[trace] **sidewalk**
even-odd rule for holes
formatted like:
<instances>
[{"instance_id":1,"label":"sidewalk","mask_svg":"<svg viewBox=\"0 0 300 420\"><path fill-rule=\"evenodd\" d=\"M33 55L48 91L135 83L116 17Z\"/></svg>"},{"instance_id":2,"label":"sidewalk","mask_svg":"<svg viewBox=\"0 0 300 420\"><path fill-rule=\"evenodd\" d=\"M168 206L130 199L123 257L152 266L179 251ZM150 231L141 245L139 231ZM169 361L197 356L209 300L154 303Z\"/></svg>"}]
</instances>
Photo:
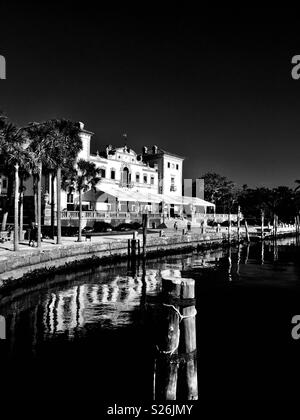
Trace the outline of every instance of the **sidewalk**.
<instances>
[{"instance_id":1,"label":"sidewalk","mask_svg":"<svg viewBox=\"0 0 300 420\"><path fill-rule=\"evenodd\" d=\"M56 241L56 237L53 239L43 239L40 249L36 247L29 247L28 240L24 240L19 243L19 251L14 253L14 248L13 239L0 244L0 259L5 256L6 257L13 254L15 255L34 254L38 251L49 250L68 245L75 245L80 246L80 244L77 240L77 237L67 237L63 236L61 239L61 244L57 245ZM92 236L91 241L86 241L85 235L82 238L82 244L97 244L95 243L103 244L107 243L107 244L116 242L127 241L128 239L132 239L133 235L132 233L127 233L129 234L111 235L109 234L101 236ZM178 229L177 231L172 228L168 228L163 230L164 236L169 237L175 237L182 236L182 229ZM159 230L153 230L150 234L148 230L148 236L155 237L159 237ZM190 233L195 234L195 233L200 234L200 228L192 227ZM138 232L138 238L142 241L143 236L141 232ZM207 233L211 233L215 232L215 228L214 230L207 229Z\"/></svg>"}]
</instances>

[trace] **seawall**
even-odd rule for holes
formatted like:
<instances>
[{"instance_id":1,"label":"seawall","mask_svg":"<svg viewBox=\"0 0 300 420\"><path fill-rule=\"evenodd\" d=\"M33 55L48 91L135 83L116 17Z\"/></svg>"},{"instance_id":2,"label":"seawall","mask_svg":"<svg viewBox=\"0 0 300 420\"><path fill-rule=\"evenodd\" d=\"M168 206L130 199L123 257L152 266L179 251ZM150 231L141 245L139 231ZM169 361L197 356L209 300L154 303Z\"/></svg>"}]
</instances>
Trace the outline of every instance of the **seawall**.
<instances>
[{"instance_id":1,"label":"seawall","mask_svg":"<svg viewBox=\"0 0 300 420\"><path fill-rule=\"evenodd\" d=\"M73 264L77 266L92 258L96 261L103 262L115 259L126 258L128 251L128 239L108 243L86 242L76 243L65 245L58 245L53 248L43 250L35 249L25 252L13 252L6 256L1 256L0 261L0 287L10 281L21 278L26 274L28 275L36 270L60 268L64 266ZM147 255L161 255L173 252L184 252L199 247L204 247L208 248L222 245L226 240L227 236L221 233L214 233L210 234L191 234L183 236L161 237L153 237L149 236L147 239Z\"/></svg>"}]
</instances>

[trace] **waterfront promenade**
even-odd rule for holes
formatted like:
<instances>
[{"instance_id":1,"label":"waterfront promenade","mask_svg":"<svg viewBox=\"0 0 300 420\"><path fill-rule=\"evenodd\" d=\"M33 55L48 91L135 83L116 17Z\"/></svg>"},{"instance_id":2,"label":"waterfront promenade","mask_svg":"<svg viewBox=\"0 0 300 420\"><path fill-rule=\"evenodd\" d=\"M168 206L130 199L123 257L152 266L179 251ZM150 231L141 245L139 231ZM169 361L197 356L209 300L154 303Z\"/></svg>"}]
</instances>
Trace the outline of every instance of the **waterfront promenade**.
<instances>
[{"instance_id":1,"label":"waterfront promenade","mask_svg":"<svg viewBox=\"0 0 300 420\"><path fill-rule=\"evenodd\" d=\"M13 251L13 244L11 240L0 245L0 287L6 279L16 279L21 277L27 273L39 269L45 268L45 269L62 267L67 264L77 263L95 257L101 259L108 259L124 257L128 256L128 239L132 239L133 235L132 232L127 234L95 236L89 242L83 238L83 242L77 242L77 237L62 237L62 243L58 246L53 239L43 239L41 248L30 247L27 241L21 241L19 251ZM147 234L147 253L151 254L156 253L162 253L172 251L183 251L189 249L196 248L199 244L207 243L222 244L223 240L226 240L226 232L217 233L214 231L201 234L199 229L193 228L189 234L183 236L181 232L170 229L164 230L165 236L160 237L158 230ZM143 243L141 232L138 236L142 248Z\"/></svg>"},{"instance_id":2,"label":"waterfront promenade","mask_svg":"<svg viewBox=\"0 0 300 420\"><path fill-rule=\"evenodd\" d=\"M133 232L119 234L106 234L99 236L92 236L91 240L86 241L83 236L83 242L77 242L77 237L62 237L62 243L58 246L55 239L43 239L41 248L31 247L28 245L28 241L22 241L17 252L13 251L13 241L9 241L5 242L0 245L0 288L4 282L20 278L25 274L41 269L52 269L84 263L84 261L91 259L107 261L116 258L126 258L128 255L128 239L133 239ZM160 230L148 231L147 238L147 254L151 254L162 255L169 252L183 252L194 249L200 246L205 247L223 246L224 242L228 244L228 228L224 227L218 232L213 228L206 229L205 233L202 233L200 228L193 227L188 234L183 235L181 230L167 229L163 230L164 236L160 236ZM293 234L294 230L292 228L277 231L279 236L286 234ZM230 237L232 241L237 241L237 234L236 229L232 229ZM141 231L136 238L140 240L141 251L142 250L143 242ZM245 238L245 232L242 228L240 232L241 239Z\"/></svg>"}]
</instances>

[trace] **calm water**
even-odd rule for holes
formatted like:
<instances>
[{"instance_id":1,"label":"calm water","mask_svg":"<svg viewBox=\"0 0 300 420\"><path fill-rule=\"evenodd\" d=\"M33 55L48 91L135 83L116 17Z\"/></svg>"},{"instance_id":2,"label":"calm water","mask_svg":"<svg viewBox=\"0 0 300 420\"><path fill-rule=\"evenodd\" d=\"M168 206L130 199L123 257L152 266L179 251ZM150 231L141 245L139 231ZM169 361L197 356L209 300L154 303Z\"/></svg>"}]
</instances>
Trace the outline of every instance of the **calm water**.
<instances>
[{"instance_id":1,"label":"calm water","mask_svg":"<svg viewBox=\"0 0 300 420\"><path fill-rule=\"evenodd\" d=\"M196 282L196 308L197 362L199 399L234 399L297 398L299 393L296 379L300 377L300 342L291 339L291 317L300 313L300 267L299 250L292 238L276 244L260 244L225 250L168 257L148 261L144 267L131 268L124 264L95 268L45 279L47 287L32 290L26 294L19 291L0 301L0 313L6 317L7 339L0 341L1 359L1 397L43 399L74 399L93 398L99 401L151 401L153 393L155 357L161 324L160 318L161 270L168 270L171 274L194 278ZM183 396L186 377L178 372L178 399Z\"/></svg>"}]
</instances>

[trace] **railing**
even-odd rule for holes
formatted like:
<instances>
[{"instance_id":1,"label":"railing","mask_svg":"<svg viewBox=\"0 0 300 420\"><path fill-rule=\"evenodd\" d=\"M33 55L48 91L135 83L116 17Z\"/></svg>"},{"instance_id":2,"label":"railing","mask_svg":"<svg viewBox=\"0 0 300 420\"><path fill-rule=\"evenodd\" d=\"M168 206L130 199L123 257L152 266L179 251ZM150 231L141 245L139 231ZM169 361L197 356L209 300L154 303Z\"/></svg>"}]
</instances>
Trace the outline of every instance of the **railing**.
<instances>
[{"instance_id":1,"label":"railing","mask_svg":"<svg viewBox=\"0 0 300 420\"><path fill-rule=\"evenodd\" d=\"M133 219L142 217L142 212L110 212L90 211L82 211L82 219L89 219L93 220L102 219ZM74 220L79 218L79 211L61 211L61 218L64 219ZM161 213L151 213L147 212L149 218L157 218L161 217Z\"/></svg>"}]
</instances>

